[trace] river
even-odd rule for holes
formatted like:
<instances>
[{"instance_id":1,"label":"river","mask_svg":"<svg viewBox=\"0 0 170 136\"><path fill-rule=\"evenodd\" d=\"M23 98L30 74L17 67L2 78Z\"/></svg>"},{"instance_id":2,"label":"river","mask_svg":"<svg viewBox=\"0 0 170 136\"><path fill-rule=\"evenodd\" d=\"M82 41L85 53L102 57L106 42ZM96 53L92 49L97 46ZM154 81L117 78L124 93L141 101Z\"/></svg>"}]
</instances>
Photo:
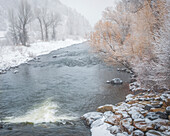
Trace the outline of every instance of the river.
<instances>
[{"instance_id":1,"label":"river","mask_svg":"<svg viewBox=\"0 0 170 136\"><path fill-rule=\"evenodd\" d=\"M117 71L117 66L109 66L99 59L99 58L86 43L82 43L54 51L47 55L39 56L39 59L30 61L26 64L21 65L16 69L20 72L14 74L15 69L11 69L7 74L0 75L0 118L5 127L0 130L0 136L90 136L90 129L84 125L83 121L80 120L80 117L87 112L95 111L97 107L106 104L115 104L125 99L125 96L129 93L128 90L129 74ZM119 76L124 82L123 85L114 86L106 83L106 81Z\"/></svg>"}]
</instances>

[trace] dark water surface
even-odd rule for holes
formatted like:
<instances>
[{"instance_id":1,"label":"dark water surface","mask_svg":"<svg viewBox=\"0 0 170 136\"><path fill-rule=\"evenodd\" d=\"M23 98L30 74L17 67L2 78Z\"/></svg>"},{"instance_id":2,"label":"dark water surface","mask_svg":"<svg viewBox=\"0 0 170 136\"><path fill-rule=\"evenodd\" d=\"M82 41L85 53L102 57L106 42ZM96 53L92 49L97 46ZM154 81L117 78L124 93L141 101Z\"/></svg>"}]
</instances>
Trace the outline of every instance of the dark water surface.
<instances>
[{"instance_id":1,"label":"dark water surface","mask_svg":"<svg viewBox=\"0 0 170 136\"><path fill-rule=\"evenodd\" d=\"M89 128L87 128L79 118L85 113L91 111L95 111L98 106L106 104L115 104L123 100L128 93L128 88L129 74L125 73L121 73L116 70L116 67L106 66L93 52L92 54L90 47L85 43L75 45L55 51L47 55L40 56L40 60L30 61L29 64L23 64L18 67L19 73L13 74L14 68L5 75L0 75L0 119L5 122L4 129L0 129L0 136L90 136ZM106 83L106 81L119 76L124 82L123 85L113 86ZM56 54L56 58L52 57Z\"/></svg>"}]
</instances>

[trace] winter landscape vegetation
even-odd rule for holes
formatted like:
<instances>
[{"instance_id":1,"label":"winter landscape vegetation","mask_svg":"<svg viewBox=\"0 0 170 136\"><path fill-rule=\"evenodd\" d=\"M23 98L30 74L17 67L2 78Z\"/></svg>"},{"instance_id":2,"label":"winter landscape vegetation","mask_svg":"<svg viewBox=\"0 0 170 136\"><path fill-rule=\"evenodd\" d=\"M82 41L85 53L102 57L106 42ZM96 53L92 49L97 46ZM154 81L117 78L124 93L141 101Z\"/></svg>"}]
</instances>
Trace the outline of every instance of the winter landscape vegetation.
<instances>
[{"instance_id":1,"label":"winter landscape vegetation","mask_svg":"<svg viewBox=\"0 0 170 136\"><path fill-rule=\"evenodd\" d=\"M170 43L170 0L122 0L112 1L101 13L102 17L97 20L95 24L90 24L87 14L79 13L81 11L70 8L66 0L48 0L0 0L0 121L0 136L96 136L170 136L170 130ZM91 5L88 8L81 4L82 8L86 8L88 14L93 14L94 8L90 9ZM99 5L105 0L99 0ZM77 4L75 0L71 5ZM96 2L95 7L99 7Z\"/></svg>"}]
</instances>

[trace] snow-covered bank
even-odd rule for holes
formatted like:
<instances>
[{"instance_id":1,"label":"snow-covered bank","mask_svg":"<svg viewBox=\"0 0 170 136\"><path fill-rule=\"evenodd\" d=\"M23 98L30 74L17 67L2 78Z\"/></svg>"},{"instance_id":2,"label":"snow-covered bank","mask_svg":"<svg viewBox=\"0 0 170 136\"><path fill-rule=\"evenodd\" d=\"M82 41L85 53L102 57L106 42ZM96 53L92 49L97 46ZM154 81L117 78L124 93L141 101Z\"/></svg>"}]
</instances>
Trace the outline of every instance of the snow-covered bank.
<instances>
[{"instance_id":1,"label":"snow-covered bank","mask_svg":"<svg viewBox=\"0 0 170 136\"><path fill-rule=\"evenodd\" d=\"M117 104L115 105L108 104L103 106L98 107L97 112L91 112L84 115L82 117L91 128L91 130L92 136L166 136L170 135L170 126L169 128L170 122L170 93L168 90L167 92L159 93L154 92L146 93L141 93L135 96L131 94L127 95L125 101Z\"/></svg>"},{"instance_id":2,"label":"snow-covered bank","mask_svg":"<svg viewBox=\"0 0 170 136\"><path fill-rule=\"evenodd\" d=\"M59 49L70 46L71 45L81 43L85 41L86 40L73 40L69 39L64 41L48 42L39 42L31 44L30 47L18 46L1 46L0 49L0 70L4 70L10 68L10 67L14 67L26 62L36 57L37 56L50 53L51 51Z\"/></svg>"}]
</instances>

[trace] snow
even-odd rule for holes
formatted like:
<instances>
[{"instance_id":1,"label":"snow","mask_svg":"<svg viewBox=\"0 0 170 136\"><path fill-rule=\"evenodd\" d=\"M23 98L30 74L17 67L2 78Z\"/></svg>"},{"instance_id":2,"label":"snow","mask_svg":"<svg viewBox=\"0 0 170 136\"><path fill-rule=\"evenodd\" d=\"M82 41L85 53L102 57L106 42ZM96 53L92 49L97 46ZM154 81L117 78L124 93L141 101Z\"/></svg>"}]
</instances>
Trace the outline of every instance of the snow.
<instances>
[{"instance_id":1,"label":"snow","mask_svg":"<svg viewBox=\"0 0 170 136\"><path fill-rule=\"evenodd\" d=\"M48 42L39 42L31 44L30 47L20 46L0 46L0 69L3 70L20 65L21 63L25 63L30 60L31 60L36 57L40 55L42 55L50 53L51 51L67 47L71 45L81 43L85 41L86 40L80 39L82 40L74 40L68 39L64 41Z\"/></svg>"},{"instance_id":2,"label":"snow","mask_svg":"<svg viewBox=\"0 0 170 136\"><path fill-rule=\"evenodd\" d=\"M5 37L6 31L0 31L0 38L4 38Z\"/></svg>"},{"instance_id":3,"label":"snow","mask_svg":"<svg viewBox=\"0 0 170 136\"><path fill-rule=\"evenodd\" d=\"M109 132L111 131L107 129L112 126L106 123L103 124L99 126L95 127L94 126L91 130L92 136L114 136Z\"/></svg>"}]
</instances>

